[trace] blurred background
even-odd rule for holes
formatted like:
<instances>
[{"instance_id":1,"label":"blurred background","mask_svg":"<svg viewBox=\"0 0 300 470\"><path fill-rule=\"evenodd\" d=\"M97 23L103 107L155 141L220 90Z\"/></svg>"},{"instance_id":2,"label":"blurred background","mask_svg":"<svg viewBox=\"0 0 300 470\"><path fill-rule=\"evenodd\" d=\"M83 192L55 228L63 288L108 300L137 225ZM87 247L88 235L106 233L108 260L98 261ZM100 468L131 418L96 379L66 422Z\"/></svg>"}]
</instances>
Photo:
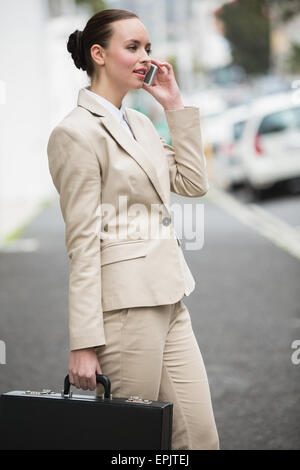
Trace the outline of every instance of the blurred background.
<instances>
[{"instance_id":1,"label":"blurred background","mask_svg":"<svg viewBox=\"0 0 300 470\"><path fill-rule=\"evenodd\" d=\"M64 247L64 224L59 210L58 197L49 174L46 147L51 130L76 105L79 88L89 85L87 73L77 70L66 47L69 34L76 29L82 29L92 14L104 8L124 8L135 12L147 28L152 44L152 57L172 63L185 105L199 106L202 125L202 136L209 174L210 188L204 197L191 200L172 194L172 202L205 204L205 242L201 251L184 253L196 280L196 290L185 301L191 313L195 333L206 365L220 440L221 449L300 449L300 111L300 0L106 0L16 0L0 3L0 339L4 344L0 366L0 391L50 388L61 390L68 365L68 262ZM141 89L129 92L124 99L125 105L137 109L150 117L161 136L171 143L163 109L150 94Z\"/></svg>"}]
</instances>

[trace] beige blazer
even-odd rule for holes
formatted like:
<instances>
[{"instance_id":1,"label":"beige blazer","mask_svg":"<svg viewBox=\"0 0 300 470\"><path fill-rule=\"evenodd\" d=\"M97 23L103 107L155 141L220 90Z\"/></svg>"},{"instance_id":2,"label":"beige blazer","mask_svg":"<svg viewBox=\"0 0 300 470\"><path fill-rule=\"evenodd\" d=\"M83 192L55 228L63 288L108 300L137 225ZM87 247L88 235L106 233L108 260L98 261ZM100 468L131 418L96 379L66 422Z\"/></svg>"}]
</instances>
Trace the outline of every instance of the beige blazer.
<instances>
[{"instance_id":1,"label":"beige blazer","mask_svg":"<svg viewBox=\"0 0 300 470\"><path fill-rule=\"evenodd\" d=\"M65 225L65 239L66 251L70 261L69 272L69 328L70 350L105 345L106 341L103 320L103 311L115 309L175 303L185 295L189 295L195 289L195 281L184 258L179 238L175 234L170 209L170 191L188 197L200 197L206 193L209 187L201 133L199 107L187 106L179 110L164 110L172 141L171 147L160 136L149 118L137 110L125 107L127 119L137 140L132 137L106 108L81 89L78 96L77 106L68 113L51 132L47 148L49 168L53 182L59 194L60 205Z\"/></svg>"}]
</instances>

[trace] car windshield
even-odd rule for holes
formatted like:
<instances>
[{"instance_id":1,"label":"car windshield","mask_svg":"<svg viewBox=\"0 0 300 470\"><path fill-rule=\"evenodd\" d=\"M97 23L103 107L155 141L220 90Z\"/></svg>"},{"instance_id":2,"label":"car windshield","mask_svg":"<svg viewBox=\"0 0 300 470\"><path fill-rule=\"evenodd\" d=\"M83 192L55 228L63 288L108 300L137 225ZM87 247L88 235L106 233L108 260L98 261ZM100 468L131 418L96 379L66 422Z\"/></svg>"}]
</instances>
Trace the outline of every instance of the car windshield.
<instances>
[{"instance_id":1,"label":"car windshield","mask_svg":"<svg viewBox=\"0 0 300 470\"><path fill-rule=\"evenodd\" d=\"M246 120L244 120L242 121L236 122L233 127L233 137L235 141L239 140L241 138L246 122Z\"/></svg>"},{"instance_id":2,"label":"car windshield","mask_svg":"<svg viewBox=\"0 0 300 470\"><path fill-rule=\"evenodd\" d=\"M272 113L264 117L259 127L258 132L260 134L266 134L274 132L280 132L285 130L289 128L296 128L300 130L300 107L291 108L281 111Z\"/></svg>"}]
</instances>

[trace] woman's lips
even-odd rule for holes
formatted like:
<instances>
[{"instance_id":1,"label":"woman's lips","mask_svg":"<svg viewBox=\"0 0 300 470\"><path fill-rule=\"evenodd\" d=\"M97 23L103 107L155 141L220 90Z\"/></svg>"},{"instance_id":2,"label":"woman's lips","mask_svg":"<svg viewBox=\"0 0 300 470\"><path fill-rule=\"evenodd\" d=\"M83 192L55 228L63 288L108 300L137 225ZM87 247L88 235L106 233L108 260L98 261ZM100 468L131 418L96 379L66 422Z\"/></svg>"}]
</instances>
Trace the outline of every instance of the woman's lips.
<instances>
[{"instance_id":1,"label":"woman's lips","mask_svg":"<svg viewBox=\"0 0 300 470\"><path fill-rule=\"evenodd\" d=\"M143 74L141 73L133 72L134 74L142 78L144 78L146 74L144 72Z\"/></svg>"}]
</instances>

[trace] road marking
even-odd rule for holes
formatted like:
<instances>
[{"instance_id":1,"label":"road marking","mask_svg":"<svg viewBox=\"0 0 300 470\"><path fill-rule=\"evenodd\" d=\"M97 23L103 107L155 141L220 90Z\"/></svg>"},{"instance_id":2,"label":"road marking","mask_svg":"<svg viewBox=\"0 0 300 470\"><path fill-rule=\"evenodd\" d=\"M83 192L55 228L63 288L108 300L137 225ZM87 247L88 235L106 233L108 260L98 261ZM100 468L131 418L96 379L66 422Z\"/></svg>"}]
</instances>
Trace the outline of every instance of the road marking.
<instances>
[{"instance_id":1,"label":"road marking","mask_svg":"<svg viewBox=\"0 0 300 470\"><path fill-rule=\"evenodd\" d=\"M240 202L234 197L222 190L211 186L204 197L226 210L229 214L233 215L238 219L270 240L276 245L288 252L291 255L300 260L300 233L298 227L293 227L287 223L266 211L256 204L250 203L246 205Z\"/></svg>"}]
</instances>

